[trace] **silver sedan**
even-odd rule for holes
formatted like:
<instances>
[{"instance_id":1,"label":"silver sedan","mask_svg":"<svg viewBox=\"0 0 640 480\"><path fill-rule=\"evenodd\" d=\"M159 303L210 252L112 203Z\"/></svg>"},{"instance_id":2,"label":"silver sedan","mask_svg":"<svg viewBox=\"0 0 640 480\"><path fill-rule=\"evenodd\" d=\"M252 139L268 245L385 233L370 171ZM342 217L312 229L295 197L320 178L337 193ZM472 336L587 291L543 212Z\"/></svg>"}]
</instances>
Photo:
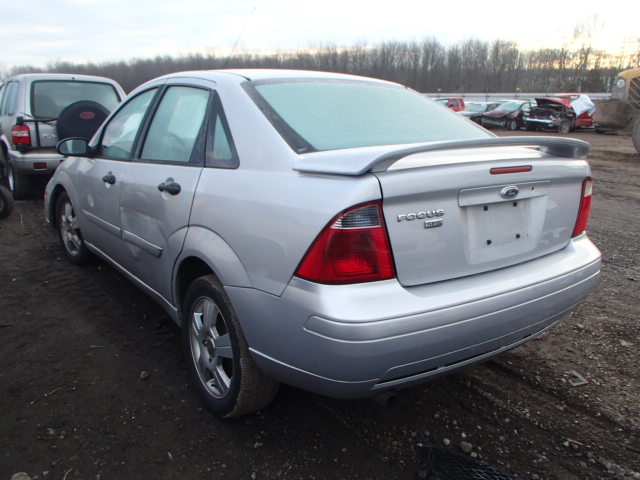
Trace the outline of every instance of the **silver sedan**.
<instances>
[{"instance_id":1,"label":"silver sedan","mask_svg":"<svg viewBox=\"0 0 640 480\"><path fill-rule=\"evenodd\" d=\"M592 189L586 142L553 137L500 138L402 85L362 77L316 72L264 70L177 72L137 87L90 140L66 139L57 150L67 157L46 187L45 216L58 231L64 253L72 263L86 263L94 255L106 260L152 297L181 325L190 376L205 405L218 415L232 417L254 412L273 400L279 381L338 398L357 398L421 382L504 352L544 332L578 306L597 283L601 255L586 235Z\"/></svg>"}]
</instances>

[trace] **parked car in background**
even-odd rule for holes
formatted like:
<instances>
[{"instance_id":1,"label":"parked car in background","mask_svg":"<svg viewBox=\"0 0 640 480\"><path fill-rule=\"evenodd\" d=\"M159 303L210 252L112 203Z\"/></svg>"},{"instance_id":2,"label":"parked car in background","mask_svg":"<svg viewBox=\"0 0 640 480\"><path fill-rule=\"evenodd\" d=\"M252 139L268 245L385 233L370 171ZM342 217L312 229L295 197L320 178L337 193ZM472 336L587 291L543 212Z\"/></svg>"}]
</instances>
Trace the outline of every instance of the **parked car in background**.
<instances>
[{"instance_id":1,"label":"parked car in background","mask_svg":"<svg viewBox=\"0 0 640 480\"><path fill-rule=\"evenodd\" d=\"M557 99L572 110L575 118L572 121L570 127L570 132L577 128L589 128L594 126L594 115L596 108L595 104L591 100L588 95L577 93L561 93L559 94L553 94L549 96Z\"/></svg>"},{"instance_id":2,"label":"parked car in background","mask_svg":"<svg viewBox=\"0 0 640 480\"><path fill-rule=\"evenodd\" d=\"M441 104L454 111L458 112L464 110L465 106L464 98L460 97L443 97L435 99L436 102Z\"/></svg>"},{"instance_id":3,"label":"parked car in background","mask_svg":"<svg viewBox=\"0 0 640 480\"><path fill-rule=\"evenodd\" d=\"M54 150L59 139L71 136L83 136L89 139L105 118L125 96L124 91L115 81L107 78L83 75L39 73L18 75L10 78L0 87L0 177L5 177L15 199L19 199L30 195L33 181L37 178L45 178L51 175L63 158Z\"/></svg>"},{"instance_id":4,"label":"parked car in background","mask_svg":"<svg viewBox=\"0 0 640 480\"><path fill-rule=\"evenodd\" d=\"M487 112L492 110L499 106L501 102L467 102L464 110L460 111L459 113L464 116L470 119L479 124L481 123L482 116Z\"/></svg>"},{"instance_id":5,"label":"parked car in background","mask_svg":"<svg viewBox=\"0 0 640 480\"><path fill-rule=\"evenodd\" d=\"M524 116L536 104L530 101L512 100L507 100L494 109L484 114L481 120L481 125L488 128L500 128L510 130L517 130L524 127Z\"/></svg>"},{"instance_id":6,"label":"parked car in background","mask_svg":"<svg viewBox=\"0 0 640 480\"><path fill-rule=\"evenodd\" d=\"M553 130L564 134L569 133L576 124L576 114L569 104L568 106L569 101L560 98L546 97L539 97L535 99L537 106L530 109L529 113L524 116L525 129L530 130Z\"/></svg>"},{"instance_id":7,"label":"parked car in background","mask_svg":"<svg viewBox=\"0 0 640 480\"><path fill-rule=\"evenodd\" d=\"M154 298L182 328L184 356L195 389L210 410L227 418L254 412L273 400L279 382L338 398L357 398L418 383L497 355L541 334L575 309L594 287L600 272L600 253L586 235L592 188L587 142L559 137L498 137L404 86L380 80L322 72L274 70L234 70L179 73L161 77L136 88L90 140L70 138L59 143L59 152L68 156L47 184L44 206L47 220L57 229L64 255L73 263L86 263L92 254L102 257Z\"/></svg>"}]
</instances>

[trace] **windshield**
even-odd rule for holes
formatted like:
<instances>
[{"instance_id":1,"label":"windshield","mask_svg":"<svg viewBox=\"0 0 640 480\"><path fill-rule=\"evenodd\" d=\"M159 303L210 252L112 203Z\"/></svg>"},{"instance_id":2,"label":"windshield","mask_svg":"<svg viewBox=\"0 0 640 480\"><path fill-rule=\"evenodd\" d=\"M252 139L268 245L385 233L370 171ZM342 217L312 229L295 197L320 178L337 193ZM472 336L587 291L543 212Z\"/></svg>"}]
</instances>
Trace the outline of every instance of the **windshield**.
<instances>
[{"instance_id":1,"label":"windshield","mask_svg":"<svg viewBox=\"0 0 640 480\"><path fill-rule=\"evenodd\" d=\"M498 111L513 111L517 110L521 107L522 103L520 102L507 102L498 106L495 110Z\"/></svg>"},{"instance_id":2,"label":"windshield","mask_svg":"<svg viewBox=\"0 0 640 480\"><path fill-rule=\"evenodd\" d=\"M247 91L281 135L297 153L370 146L403 144L451 140L484 138L490 135L455 113L444 111L429 99L413 91L397 85L345 80L313 80L306 80L258 82L244 85Z\"/></svg>"},{"instance_id":3,"label":"windshield","mask_svg":"<svg viewBox=\"0 0 640 480\"><path fill-rule=\"evenodd\" d=\"M57 118L62 110L67 106L78 101L85 100L93 101L98 103L105 107L108 111L112 111L118 104L120 100L116 91L112 85L104 83L77 81L59 81L37 81L32 84L32 115L37 118Z\"/></svg>"}]
</instances>

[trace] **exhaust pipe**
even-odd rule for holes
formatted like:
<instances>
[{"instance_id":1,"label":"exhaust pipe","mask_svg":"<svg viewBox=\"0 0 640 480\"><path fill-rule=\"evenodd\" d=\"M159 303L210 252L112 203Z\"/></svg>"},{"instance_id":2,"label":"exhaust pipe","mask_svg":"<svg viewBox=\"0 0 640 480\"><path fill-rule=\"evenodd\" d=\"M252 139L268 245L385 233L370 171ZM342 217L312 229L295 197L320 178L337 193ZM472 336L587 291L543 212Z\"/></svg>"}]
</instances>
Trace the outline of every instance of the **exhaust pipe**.
<instances>
[{"instance_id":1,"label":"exhaust pipe","mask_svg":"<svg viewBox=\"0 0 640 480\"><path fill-rule=\"evenodd\" d=\"M393 391L384 391L374 396L373 399L378 405L385 407L394 407L398 402L398 394Z\"/></svg>"}]
</instances>

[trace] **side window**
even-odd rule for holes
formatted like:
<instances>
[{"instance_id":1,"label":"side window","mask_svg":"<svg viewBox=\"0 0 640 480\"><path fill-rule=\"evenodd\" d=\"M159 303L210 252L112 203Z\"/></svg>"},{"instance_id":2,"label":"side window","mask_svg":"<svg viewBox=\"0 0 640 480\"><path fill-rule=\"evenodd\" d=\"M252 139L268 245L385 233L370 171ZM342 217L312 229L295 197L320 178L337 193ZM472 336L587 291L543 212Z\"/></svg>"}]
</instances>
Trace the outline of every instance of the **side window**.
<instances>
[{"instance_id":1,"label":"side window","mask_svg":"<svg viewBox=\"0 0 640 480\"><path fill-rule=\"evenodd\" d=\"M18 82L9 82L5 88L1 106L0 107L0 113L3 115L13 115L15 112L17 98L18 86L19 86Z\"/></svg>"},{"instance_id":2,"label":"side window","mask_svg":"<svg viewBox=\"0 0 640 480\"><path fill-rule=\"evenodd\" d=\"M1 86L0 84L0 114L2 114L2 110L1 107L4 94L5 90L6 84L2 84Z\"/></svg>"},{"instance_id":3,"label":"side window","mask_svg":"<svg viewBox=\"0 0 640 480\"><path fill-rule=\"evenodd\" d=\"M156 92L156 89L152 89L137 96L131 100L114 116L106 127L102 138L101 147L101 155L106 157L118 159L125 159L130 158L138 131L148 108Z\"/></svg>"},{"instance_id":4,"label":"side window","mask_svg":"<svg viewBox=\"0 0 640 480\"><path fill-rule=\"evenodd\" d=\"M238 167L239 163L238 157L230 132L228 125L218 98L216 98L216 106L213 127L209 129L209 134L207 139L206 164L209 167L233 169Z\"/></svg>"},{"instance_id":5,"label":"side window","mask_svg":"<svg viewBox=\"0 0 640 480\"><path fill-rule=\"evenodd\" d=\"M141 156L142 160L171 161L185 163L189 162L204 121L210 94L208 90L190 87L177 86L168 88L161 101L151 122L145 141Z\"/></svg>"}]
</instances>

